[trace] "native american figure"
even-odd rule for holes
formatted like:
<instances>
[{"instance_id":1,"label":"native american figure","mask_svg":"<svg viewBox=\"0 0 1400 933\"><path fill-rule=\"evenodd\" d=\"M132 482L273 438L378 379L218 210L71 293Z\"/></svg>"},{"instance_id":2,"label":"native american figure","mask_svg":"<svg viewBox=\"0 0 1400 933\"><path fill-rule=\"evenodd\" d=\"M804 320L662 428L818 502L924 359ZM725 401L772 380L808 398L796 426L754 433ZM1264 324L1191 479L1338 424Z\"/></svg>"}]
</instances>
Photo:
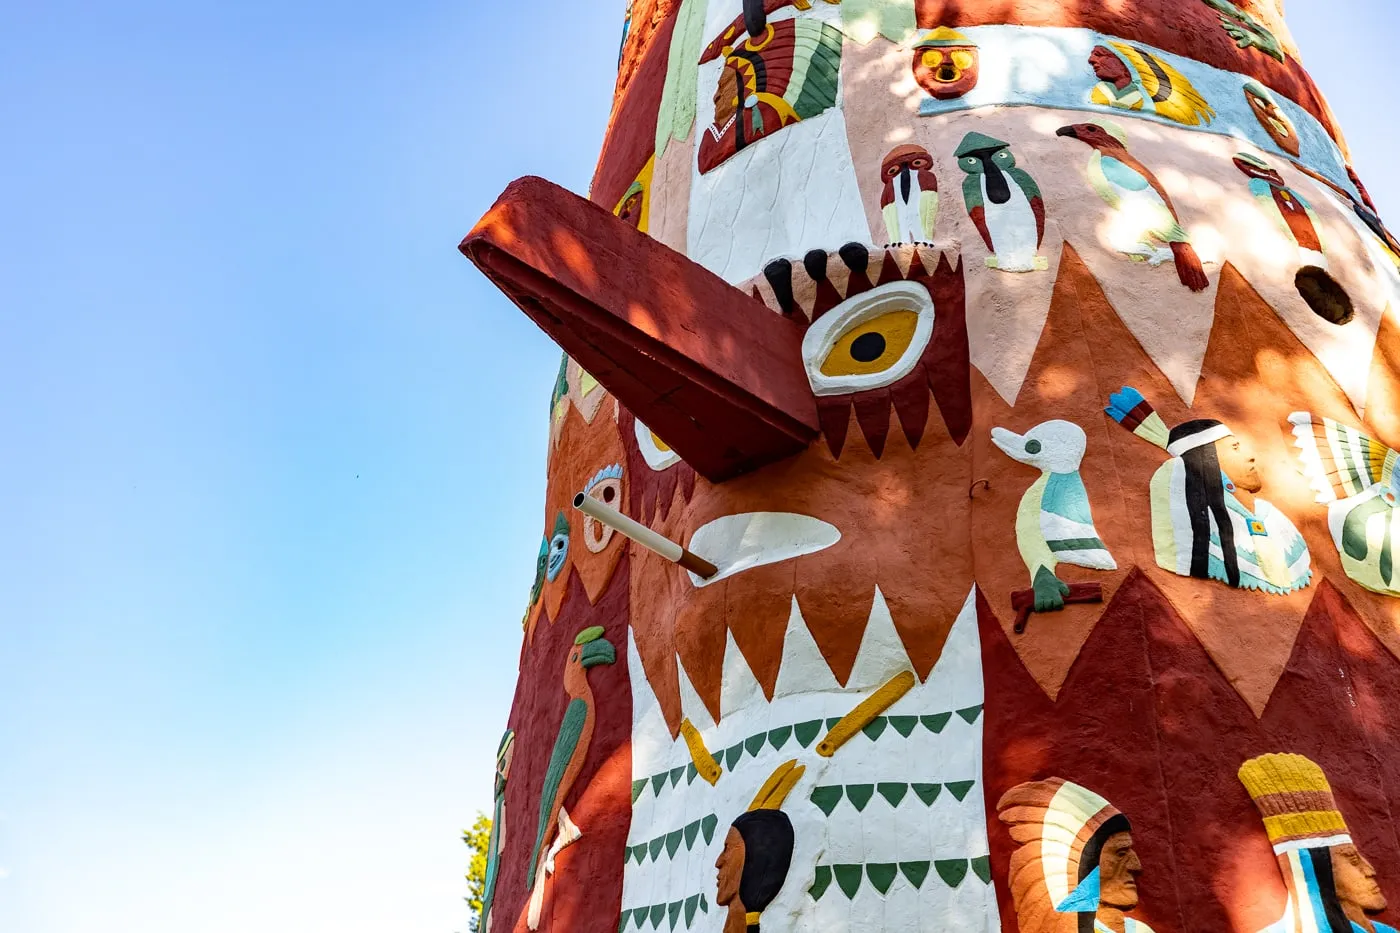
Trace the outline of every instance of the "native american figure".
<instances>
[{"instance_id":1,"label":"native american figure","mask_svg":"<svg viewBox=\"0 0 1400 933\"><path fill-rule=\"evenodd\" d=\"M1400 524L1395 506L1400 492L1400 454L1357 429L1307 412L1295 412L1289 417L1303 470L1317 493L1317 501L1328 506L1329 526L1347 577L1367 589L1387 595L1400 596L1400 575L1396 566L1396 554L1400 544Z\"/></svg>"},{"instance_id":2,"label":"native american figure","mask_svg":"<svg viewBox=\"0 0 1400 933\"><path fill-rule=\"evenodd\" d=\"M795 834L791 819L781 809L781 805L806 770L794 760L781 765L762 787L747 810L733 821L725 837L722 850L716 861L717 879L716 903L726 910L723 933L759 933L761 914L776 897L787 880L795 844Z\"/></svg>"},{"instance_id":3,"label":"native american figure","mask_svg":"<svg viewBox=\"0 0 1400 933\"><path fill-rule=\"evenodd\" d=\"M1246 762L1239 770L1239 777L1260 812L1281 871L1289 897L1281 920L1265 928L1272 933L1395 933L1395 929L1372 919L1387 909L1387 901L1377 882L1377 872L1353 842L1324 771L1308 758L1295 754L1267 754Z\"/></svg>"},{"instance_id":4,"label":"native american figure","mask_svg":"<svg viewBox=\"0 0 1400 933\"><path fill-rule=\"evenodd\" d=\"M842 34L829 24L809 19L791 19L768 24L757 37L750 36L735 46L720 49L725 61L713 96L715 121L704 132L698 154L699 172L708 173L741 150L791 124L807 119L833 107L837 100L842 49Z\"/></svg>"},{"instance_id":5,"label":"native american figure","mask_svg":"<svg viewBox=\"0 0 1400 933\"><path fill-rule=\"evenodd\" d=\"M1164 569L1185 576L1221 581L1230 586L1281 595L1309 586L1313 575L1306 543L1289 519L1267 501L1257 496L1264 486L1249 447L1224 424L1214 419L1194 419L1169 430L1139 391L1127 386L1111 397L1107 413L1132 433L1166 450L1171 458L1153 475L1150 488L1153 540L1157 563Z\"/></svg>"},{"instance_id":6,"label":"native american figure","mask_svg":"<svg viewBox=\"0 0 1400 933\"><path fill-rule=\"evenodd\" d=\"M1123 43L1095 46L1089 60L1095 74L1100 80L1091 93L1091 102L1100 106L1150 113L1190 126L1209 124L1215 118L1215 111L1185 76L1147 50Z\"/></svg>"},{"instance_id":7,"label":"native american figure","mask_svg":"<svg viewBox=\"0 0 1400 933\"><path fill-rule=\"evenodd\" d=\"M1021 933L1153 933L1147 925L1125 915L1139 904L1136 878L1145 869L1134 848L1131 826L1127 817L1105 799L1087 788L1058 777L1019 785L1008 791L997 805L998 815L1019 847L1012 856L1008 875Z\"/></svg>"}]
</instances>

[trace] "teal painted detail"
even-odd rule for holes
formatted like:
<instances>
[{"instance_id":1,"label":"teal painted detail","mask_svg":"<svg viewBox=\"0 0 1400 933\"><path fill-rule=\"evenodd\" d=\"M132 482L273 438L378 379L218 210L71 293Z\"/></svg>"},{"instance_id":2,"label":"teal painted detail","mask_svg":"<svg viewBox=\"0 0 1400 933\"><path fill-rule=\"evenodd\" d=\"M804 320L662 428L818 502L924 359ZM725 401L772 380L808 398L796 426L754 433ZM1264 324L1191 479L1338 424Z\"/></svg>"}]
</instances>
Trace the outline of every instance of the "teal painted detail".
<instances>
[{"instance_id":1,"label":"teal painted detail","mask_svg":"<svg viewBox=\"0 0 1400 933\"><path fill-rule=\"evenodd\" d=\"M921 888L928 875L932 863L927 860L910 862L899 862L899 869L909 882L916 890Z\"/></svg>"},{"instance_id":2,"label":"teal painted detail","mask_svg":"<svg viewBox=\"0 0 1400 933\"><path fill-rule=\"evenodd\" d=\"M866 863L866 874L871 883L881 895L887 894L897 874L898 870L895 863Z\"/></svg>"},{"instance_id":3,"label":"teal painted detail","mask_svg":"<svg viewBox=\"0 0 1400 933\"><path fill-rule=\"evenodd\" d=\"M545 775L540 798L540 808L536 837L526 878L535 879L540 854L548 831L555 817L554 806L564 774L578 746L587 716L588 704L583 699L573 698L567 705Z\"/></svg>"},{"instance_id":4,"label":"teal painted detail","mask_svg":"<svg viewBox=\"0 0 1400 933\"><path fill-rule=\"evenodd\" d=\"M966 877L969 865L969 859L953 859L951 860L934 860L934 869L941 879L951 888L957 888Z\"/></svg>"}]
</instances>

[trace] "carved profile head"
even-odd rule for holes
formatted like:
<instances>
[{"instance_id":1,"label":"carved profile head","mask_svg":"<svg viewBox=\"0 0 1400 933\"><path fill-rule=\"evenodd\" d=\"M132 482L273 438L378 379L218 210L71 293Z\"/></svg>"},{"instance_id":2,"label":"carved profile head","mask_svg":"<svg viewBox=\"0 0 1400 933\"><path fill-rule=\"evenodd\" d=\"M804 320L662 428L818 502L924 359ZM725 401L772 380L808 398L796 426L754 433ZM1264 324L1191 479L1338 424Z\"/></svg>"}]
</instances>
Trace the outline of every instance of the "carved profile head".
<instances>
[{"instance_id":1,"label":"carved profile head","mask_svg":"<svg viewBox=\"0 0 1400 933\"><path fill-rule=\"evenodd\" d=\"M1295 126L1279 106L1271 94L1263 85L1251 81L1244 85L1243 92L1252 112L1273 141L1283 151L1296 158L1300 153L1300 143Z\"/></svg>"}]
</instances>

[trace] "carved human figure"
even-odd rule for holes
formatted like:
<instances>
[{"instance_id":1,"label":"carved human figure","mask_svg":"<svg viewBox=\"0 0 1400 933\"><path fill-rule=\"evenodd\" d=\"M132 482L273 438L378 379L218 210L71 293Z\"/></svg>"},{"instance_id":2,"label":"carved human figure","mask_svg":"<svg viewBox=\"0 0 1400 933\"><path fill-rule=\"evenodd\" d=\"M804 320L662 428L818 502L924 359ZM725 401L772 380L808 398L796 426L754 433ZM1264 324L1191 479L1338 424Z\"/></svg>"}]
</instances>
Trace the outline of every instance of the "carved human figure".
<instances>
[{"instance_id":1,"label":"carved human figure","mask_svg":"<svg viewBox=\"0 0 1400 933\"><path fill-rule=\"evenodd\" d=\"M733 821L726 834L723 847L716 861L716 903L725 909L723 933L759 933L761 915L779 894L787 880L795 845L795 834L790 818L779 808L806 771L793 760L780 765L759 790L748 810Z\"/></svg>"},{"instance_id":2,"label":"carved human figure","mask_svg":"<svg viewBox=\"0 0 1400 933\"><path fill-rule=\"evenodd\" d=\"M1118 109L1156 114L1179 123L1192 126L1212 123L1216 112L1187 78L1165 61L1145 49L1124 43L1115 42L1094 47L1088 60L1099 82L1091 91L1090 100L1095 104Z\"/></svg>"},{"instance_id":3,"label":"carved human figure","mask_svg":"<svg viewBox=\"0 0 1400 933\"><path fill-rule=\"evenodd\" d=\"M1300 754L1267 754L1243 763L1239 771L1239 778L1259 810L1279 864L1288 896L1282 919L1265 929L1279 933L1395 933L1394 928L1373 919L1387 909L1387 901L1379 885L1377 871L1354 844L1322 767Z\"/></svg>"},{"instance_id":4,"label":"carved human figure","mask_svg":"<svg viewBox=\"0 0 1400 933\"><path fill-rule=\"evenodd\" d=\"M917 83L934 99L949 100L964 96L976 87L980 72L980 52L978 46L961 33L945 27L941 27L928 33L915 45L912 69Z\"/></svg>"},{"instance_id":5,"label":"carved human figure","mask_svg":"<svg viewBox=\"0 0 1400 933\"><path fill-rule=\"evenodd\" d=\"M1221 581L1230 586L1281 595L1309 586L1312 576L1310 555L1304 540L1287 516L1258 495L1264 486L1250 445L1223 423L1210 419L1191 420L1169 431L1152 407L1135 388L1125 387L1111 397L1107 413L1131 432L1166 450L1171 457L1153 476L1150 487L1153 538L1156 560L1160 567L1184 576Z\"/></svg>"},{"instance_id":6,"label":"carved human figure","mask_svg":"<svg viewBox=\"0 0 1400 933\"><path fill-rule=\"evenodd\" d=\"M1057 777L1018 785L1004 794L997 806L999 818L1008 825L1012 838L1019 846L1012 856L1008 877L1013 878L1012 894L1021 933L1152 933L1147 924L1126 915L1140 905L1137 878L1145 868L1135 849L1129 819L1104 798L1082 786Z\"/></svg>"}]
</instances>

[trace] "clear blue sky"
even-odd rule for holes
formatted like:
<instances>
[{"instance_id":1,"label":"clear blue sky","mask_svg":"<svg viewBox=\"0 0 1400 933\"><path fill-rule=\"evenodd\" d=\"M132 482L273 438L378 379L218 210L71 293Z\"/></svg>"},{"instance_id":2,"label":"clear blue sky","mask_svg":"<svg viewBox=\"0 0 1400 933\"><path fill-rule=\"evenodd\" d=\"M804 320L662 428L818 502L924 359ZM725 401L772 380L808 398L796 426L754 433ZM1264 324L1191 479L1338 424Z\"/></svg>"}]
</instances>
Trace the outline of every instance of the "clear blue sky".
<instances>
[{"instance_id":1,"label":"clear blue sky","mask_svg":"<svg viewBox=\"0 0 1400 933\"><path fill-rule=\"evenodd\" d=\"M547 403L558 352L456 253L454 246L512 177L534 172L584 191L601 140L613 79L623 0L408 0L398 3L145 0L9 2L0 34L0 733L0 929L8 933L452 933L466 930L459 828L488 805L493 754L511 699L521 617L539 543ZM1380 71L1394 64L1400 12L1393 0L1287 0L1307 60L1350 135L1357 164L1390 220L1400 225L1400 183L1387 174L1398 140Z\"/></svg>"}]
</instances>

